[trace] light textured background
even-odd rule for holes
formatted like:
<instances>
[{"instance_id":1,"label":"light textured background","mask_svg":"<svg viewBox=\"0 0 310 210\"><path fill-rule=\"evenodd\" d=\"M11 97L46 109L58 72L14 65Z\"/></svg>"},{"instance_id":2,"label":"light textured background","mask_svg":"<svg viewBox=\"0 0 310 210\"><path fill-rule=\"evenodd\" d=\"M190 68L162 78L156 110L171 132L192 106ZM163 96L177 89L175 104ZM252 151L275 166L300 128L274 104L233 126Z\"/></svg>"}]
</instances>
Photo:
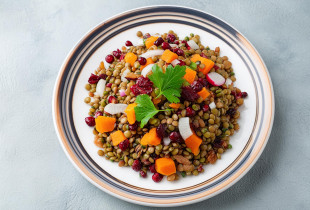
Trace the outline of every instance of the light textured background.
<instances>
[{"instance_id":1,"label":"light textured background","mask_svg":"<svg viewBox=\"0 0 310 210\"><path fill-rule=\"evenodd\" d=\"M310 92L309 88L310 74L309 64L310 54L310 26L310 1L219 1L185 0L173 1L101 0L84 2L75 0L65 1L60 0L38 1L0 1L0 171L0 209L144 209L148 208L125 202L102 192L83 178L74 168L66 157L59 144L53 126L51 108L53 86L60 66L68 52L81 37L91 28L106 18L132 8L155 4L175 4L193 7L213 14L232 24L251 41L260 53L270 72L273 81L276 103L276 109L274 127L268 144L260 159L245 177L225 192L209 200L179 209L309 209L310 203L310 133L309 129L310 111Z\"/></svg>"}]
</instances>

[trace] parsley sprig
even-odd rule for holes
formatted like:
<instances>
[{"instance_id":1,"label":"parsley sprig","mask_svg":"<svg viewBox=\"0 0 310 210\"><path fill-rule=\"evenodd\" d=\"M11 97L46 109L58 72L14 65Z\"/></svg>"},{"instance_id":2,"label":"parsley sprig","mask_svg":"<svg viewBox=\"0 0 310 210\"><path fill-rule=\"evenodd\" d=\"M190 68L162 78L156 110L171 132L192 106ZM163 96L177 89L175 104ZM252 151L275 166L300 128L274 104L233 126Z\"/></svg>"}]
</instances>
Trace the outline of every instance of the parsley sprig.
<instances>
[{"instance_id":1,"label":"parsley sprig","mask_svg":"<svg viewBox=\"0 0 310 210\"><path fill-rule=\"evenodd\" d=\"M157 97L164 95L167 99L169 101L173 103L177 103L181 101L179 99L181 91L181 87L184 81L183 76L185 75L186 71L186 67L184 66L180 66L178 65L174 67L171 65L167 66L165 74L163 71L157 64L152 67L152 73L149 77L149 78L159 90Z\"/></svg>"},{"instance_id":2,"label":"parsley sprig","mask_svg":"<svg viewBox=\"0 0 310 210\"><path fill-rule=\"evenodd\" d=\"M134 108L137 122L138 121L141 122L140 127L143 128L145 124L147 124L149 120L150 119L154 116L160 111L166 111L171 109L160 110L156 109L156 108L148 95L144 94L142 95L138 95L135 101L136 104L137 102L137 106Z\"/></svg>"}]
</instances>

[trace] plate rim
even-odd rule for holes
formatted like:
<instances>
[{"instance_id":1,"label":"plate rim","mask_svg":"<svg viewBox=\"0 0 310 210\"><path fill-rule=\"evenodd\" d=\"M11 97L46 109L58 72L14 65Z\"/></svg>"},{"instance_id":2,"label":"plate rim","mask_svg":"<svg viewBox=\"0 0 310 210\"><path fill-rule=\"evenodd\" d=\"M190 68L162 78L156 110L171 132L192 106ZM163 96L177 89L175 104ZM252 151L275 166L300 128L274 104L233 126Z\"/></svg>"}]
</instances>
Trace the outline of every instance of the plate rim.
<instances>
[{"instance_id":1,"label":"plate rim","mask_svg":"<svg viewBox=\"0 0 310 210\"><path fill-rule=\"evenodd\" d=\"M53 121L55 130L60 144L65 153L67 157L74 166L80 173L85 178L94 185L103 191L113 196L126 201L129 202L141 205L150 206L167 207L188 205L194 203L200 202L200 201L208 199L224 191L233 185L241 179L253 166L261 155L265 148L269 140L270 135L272 130L274 120L275 108L274 93L272 81L268 70L261 56L251 42L239 31L231 25L222 19L207 12L193 8L184 6L166 5L153 5L149 6L145 6L132 9L119 13L108 18L100 22L100 23L93 27L78 40L67 55L61 66L57 76L53 91L52 106ZM255 54L258 56L259 60L266 71L268 80L269 80L272 107L271 108L270 125L268 130L265 136L265 140L255 157L249 165L232 181L215 192L211 193L208 197L201 197L193 200L170 204L152 203L147 202L147 203L135 200L132 200L126 197L121 196L115 193L111 192L107 189L101 186L84 173L79 167L73 159L73 157L69 154L67 149L64 144L58 128L56 112L56 101L57 91L59 87L60 82L66 66L71 57L85 39L87 37L107 22L132 12L137 11L154 8L161 8L159 7L177 8L181 8L203 13L221 21L225 24L232 28L237 32L249 43L251 48L253 48Z\"/></svg>"}]
</instances>

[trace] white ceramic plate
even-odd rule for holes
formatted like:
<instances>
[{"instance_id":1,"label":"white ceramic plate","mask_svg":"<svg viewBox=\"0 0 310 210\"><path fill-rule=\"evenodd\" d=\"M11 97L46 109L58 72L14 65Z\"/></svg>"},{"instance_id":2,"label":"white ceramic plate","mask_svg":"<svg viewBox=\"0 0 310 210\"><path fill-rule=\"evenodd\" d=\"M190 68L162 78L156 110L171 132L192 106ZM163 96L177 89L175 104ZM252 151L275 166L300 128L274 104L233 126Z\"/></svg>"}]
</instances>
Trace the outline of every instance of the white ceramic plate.
<instances>
[{"instance_id":1,"label":"white ceramic plate","mask_svg":"<svg viewBox=\"0 0 310 210\"><path fill-rule=\"evenodd\" d=\"M248 40L235 29L223 21L209 14L189 8L170 6L154 6L132 10L116 16L100 24L83 37L70 53L61 68L55 87L53 105L53 114L56 131L66 154L76 168L92 183L104 191L124 200L139 204L153 206L175 206L193 203L209 198L225 190L241 178L254 164L262 152L267 142L272 127L274 111L274 102L272 85L267 69L258 53ZM205 172L197 176L191 176L183 178L176 182L169 182L164 179L159 183L154 183L151 178L145 179L140 178L131 168L120 168L115 164L97 155L98 148L93 144L92 128L85 125L84 119L88 112L89 106L84 103L87 92L84 88L91 73L95 70L106 55L117 48L121 48L126 40L131 40L134 44L140 42L136 35L138 30L152 34L163 33L173 30L182 38L192 33L200 35L202 43L213 49L220 45L222 55L228 56L233 65L237 80L235 86L249 93L244 106L240 109L241 115L239 122L241 129L233 135L230 141L234 148L222 154L222 159L217 161L215 165L204 166Z\"/></svg>"}]
</instances>

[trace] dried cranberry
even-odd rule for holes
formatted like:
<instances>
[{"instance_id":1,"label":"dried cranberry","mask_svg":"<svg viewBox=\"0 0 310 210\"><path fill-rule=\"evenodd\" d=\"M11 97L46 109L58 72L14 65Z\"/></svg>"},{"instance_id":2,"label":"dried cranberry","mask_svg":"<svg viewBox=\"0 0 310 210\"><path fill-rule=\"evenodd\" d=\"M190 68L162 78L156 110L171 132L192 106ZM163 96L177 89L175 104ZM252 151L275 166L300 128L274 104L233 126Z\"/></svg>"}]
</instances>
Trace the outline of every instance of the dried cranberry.
<instances>
[{"instance_id":1,"label":"dried cranberry","mask_svg":"<svg viewBox=\"0 0 310 210\"><path fill-rule=\"evenodd\" d=\"M214 143L212 143L214 148L221 148L222 147L222 143L221 139L217 138L212 142Z\"/></svg>"},{"instance_id":2,"label":"dried cranberry","mask_svg":"<svg viewBox=\"0 0 310 210\"><path fill-rule=\"evenodd\" d=\"M234 108L231 108L227 110L226 113L227 114L231 116L232 117L235 115L236 111Z\"/></svg>"},{"instance_id":3,"label":"dried cranberry","mask_svg":"<svg viewBox=\"0 0 310 210\"><path fill-rule=\"evenodd\" d=\"M95 118L90 116L88 117L87 118L86 116L85 121L88 126L95 126Z\"/></svg>"},{"instance_id":4,"label":"dried cranberry","mask_svg":"<svg viewBox=\"0 0 310 210\"><path fill-rule=\"evenodd\" d=\"M142 169L141 162L139 160L135 160L132 165L132 169L138 172L139 170L140 172L141 167Z\"/></svg>"},{"instance_id":5,"label":"dried cranberry","mask_svg":"<svg viewBox=\"0 0 310 210\"><path fill-rule=\"evenodd\" d=\"M121 62L124 58L125 56L125 54L121 54L120 58L119 58Z\"/></svg>"},{"instance_id":6,"label":"dried cranberry","mask_svg":"<svg viewBox=\"0 0 310 210\"><path fill-rule=\"evenodd\" d=\"M179 59L179 63L177 65L181 66L185 66L186 64L184 61L180 60Z\"/></svg>"},{"instance_id":7,"label":"dried cranberry","mask_svg":"<svg viewBox=\"0 0 310 210\"><path fill-rule=\"evenodd\" d=\"M205 104L203 107L203 112L207 112L209 109L209 105Z\"/></svg>"},{"instance_id":8,"label":"dried cranberry","mask_svg":"<svg viewBox=\"0 0 310 210\"><path fill-rule=\"evenodd\" d=\"M171 34L168 34L167 37L168 42L170 43L174 43L174 42L176 39L175 35Z\"/></svg>"},{"instance_id":9,"label":"dried cranberry","mask_svg":"<svg viewBox=\"0 0 310 210\"><path fill-rule=\"evenodd\" d=\"M108 101L108 103L117 103L117 99L113 96L109 96Z\"/></svg>"},{"instance_id":10,"label":"dried cranberry","mask_svg":"<svg viewBox=\"0 0 310 210\"><path fill-rule=\"evenodd\" d=\"M146 39L152 36L148 33L147 33L145 34L144 34L143 38Z\"/></svg>"},{"instance_id":11,"label":"dried cranberry","mask_svg":"<svg viewBox=\"0 0 310 210\"><path fill-rule=\"evenodd\" d=\"M216 65L215 65L212 67L216 70L218 70L220 68Z\"/></svg>"},{"instance_id":12,"label":"dried cranberry","mask_svg":"<svg viewBox=\"0 0 310 210\"><path fill-rule=\"evenodd\" d=\"M159 46L165 41L161 38L163 37L159 37L154 43L154 45Z\"/></svg>"},{"instance_id":13,"label":"dried cranberry","mask_svg":"<svg viewBox=\"0 0 310 210\"><path fill-rule=\"evenodd\" d=\"M166 132L167 126L166 124L160 124L156 129L156 133L158 137L162 139L166 136Z\"/></svg>"},{"instance_id":14,"label":"dried cranberry","mask_svg":"<svg viewBox=\"0 0 310 210\"><path fill-rule=\"evenodd\" d=\"M190 50L190 48L186 40L183 40L180 42L185 44L185 47L189 48Z\"/></svg>"},{"instance_id":15,"label":"dried cranberry","mask_svg":"<svg viewBox=\"0 0 310 210\"><path fill-rule=\"evenodd\" d=\"M105 80L107 76L106 74L100 74L99 77L100 79L104 79Z\"/></svg>"},{"instance_id":16,"label":"dried cranberry","mask_svg":"<svg viewBox=\"0 0 310 210\"><path fill-rule=\"evenodd\" d=\"M111 63L109 64L113 63L114 59L113 55L109 55L111 54L107 55L105 59L107 63Z\"/></svg>"},{"instance_id":17,"label":"dried cranberry","mask_svg":"<svg viewBox=\"0 0 310 210\"><path fill-rule=\"evenodd\" d=\"M149 78L142 76L138 78L136 84L130 87L131 90L134 94L136 96L142 94L151 94L152 90L153 90L152 85L153 87L153 82L149 80Z\"/></svg>"},{"instance_id":18,"label":"dried cranberry","mask_svg":"<svg viewBox=\"0 0 310 210\"><path fill-rule=\"evenodd\" d=\"M203 170L203 165L200 164L197 169L199 171L197 172L202 172Z\"/></svg>"},{"instance_id":19,"label":"dried cranberry","mask_svg":"<svg viewBox=\"0 0 310 210\"><path fill-rule=\"evenodd\" d=\"M156 173L157 172L155 168L155 164L153 164L149 166L149 169L151 173Z\"/></svg>"},{"instance_id":20,"label":"dried cranberry","mask_svg":"<svg viewBox=\"0 0 310 210\"><path fill-rule=\"evenodd\" d=\"M140 172L140 176L144 178L148 177L147 176L147 173L145 171L141 170Z\"/></svg>"},{"instance_id":21,"label":"dried cranberry","mask_svg":"<svg viewBox=\"0 0 310 210\"><path fill-rule=\"evenodd\" d=\"M206 79L202 78L198 78L198 80L202 85L206 87L208 83Z\"/></svg>"},{"instance_id":22,"label":"dried cranberry","mask_svg":"<svg viewBox=\"0 0 310 210\"><path fill-rule=\"evenodd\" d=\"M121 150L124 151L129 147L130 143L128 139L125 139L125 140L119 143L119 145L118 145Z\"/></svg>"},{"instance_id":23,"label":"dried cranberry","mask_svg":"<svg viewBox=\"0 0 310 210\"><path fill-rule=\"evenodd\" d=\"M88 83L91 84L97 84L100 79L99 76L92 74L91 75L88 80Z\"/></svg>"},{"instance_id":24,"label":"dried cranberry","mask_svg":"<svg viewBox=\"0 0 310 210\"><path fill-rule=\"evenodd\" d=\"M182 91L181 95L184 100L187 100L192 102L199 98L199 95L189 86L185 86L187 87L182 87Z\"/></svg>"},{"instance_id":25,"label":"dried cranberry","mask_svg":"<svg viewBox=\"0 0 310 210\"><path fill-rule=\"evenodd\" d=\"M174 44L179 45L179 41L175 41Z\"/></svg>"},{"instance_id":26,"label":"dried cranberry","mask_svg":"<svg viewBox=\"0 0 310 210\"><path fill-rule=\"evenodd\" d=\"M178 49L179 48L177 48L170 49L172 52L177 53Z\"/></svg>"},{"instance_id":27,"label":"dried cranberry","mask_svg":"<svg viewBox=\"0 0 310 210\"><path fill-rule=\"evenodd\" d=\"M194 91L197 92L201 91L203 87L203 85L198 81L194 81L191 86Z\"/></svg>"},{"instance_id":28,"label":"dried cranberry","mask_svg":"<svg viewBox=\"0 0 310 210\"><path fill-rule=\"evenodd\" d=\"M101 111L97 111L95 114L95 118L97 118L99 116L103 116L103 113Z\"/></svg>"},{"instance_id":29,"label":"dried cranberry","mask_svg":"<svg viewBox=\"0 0 310 210\"><path fill-rule=\"evenodd\" d=\"M236 99L242 98L242 93L240 92L236 94L234 95L236 95L235 98Z\"/></svg>"},{"instance_id":30,"label":"dried cranberry","mask_svg":"<svg viewBox=\"0 0 310 210\"><path fill-rule=\"evenodd\" d=\"M163 177L164 176L158 173L154 173L152 177L152 180L157 183L161 181Z\"/></svg>"},{"instance_id":31,"label":"dried cranberry","mask_svg":"<svg viewBox=\"0 0 310 210\"><path fill-rule=\"evenodd\" d=\"M190 107L187 107L186 110L186 116L189 117L193 117L195 115L195 111Z\"/></svg>"},{"instance_id":32,"label":"dried cranberry","mask_svg":"<svg viewBox=\"0 0 310 210\"><path fill-rule=\"evenodd\" d=\"M140 57L139 56L138 61L140 64L141 65L145 65L147 61L144 57Z\"/></svg>"},{"instance_id":33,"label":"dried cranberry","mask_svg":"<svg viewBox=\"0 0 310 210\"><path fill-rule=\"evenodd\" d=\"M163 42L162 45L162 47L164 50L172 48L171 47L167 42Z\"/></svg>"},{"instance_id":34,"label":"dried cranberry","mask_svg":"<svg viewBox=\"0 0 310 210\"><path fill-rule=\"evenodd\" d=\"M242 98L246 98L248 96L247 92L241 92L241 96Z\"/></svg>"},{"instance_id":35,"label":"dried cranberry","mask_svg":"<svg viewBox=\"0 0 310 210\"><path fill-rule=\"evenodd\" d=\"M169 136L170 139L172 143L183 143L183 139L180 134L179 132L173 131L175 132L171 132Z\"/></svg>"},{"instance_id":36,"label":"dried cranberry","mask_svg":"<svg viewBox=\"0 0 310 210\"><path fill-rule=\"evenodd\" d=\"M112 85L112 83L109 83L105 86L108 87L110 88Z\"/></svg>"},{"instance_id":37,"label":"dried cranberry","mask_svg":"<svg viewBox=\"0 0 310 210\"><path fill-rule=\"evenodd\" d=\"M121 56L121 52L118 48L117 50L112 52L112 53L118 60Z\"/></svg>"},{"instance_id":38,"label":"dried cranberry","mask_svg":"<svg viewBox=\"0 0 310 210\"><path fill-rule=\"evenodd\" d=\"M130 124L128 125L129 129L129 130L134 131L136 131L138 127L138 123L137 120L134 124Z\"/></svg>"},{"instance_id":39,"label":"dried cranberry","mask_svg":"<svg viewBox=\"0 0 310 210\"><path fill-rule=\"evenodd\" d=\"M128 40L125 42L125 44L127 47L132 46L133 46L132 42Z\"/></svg>"}]
</instances>

